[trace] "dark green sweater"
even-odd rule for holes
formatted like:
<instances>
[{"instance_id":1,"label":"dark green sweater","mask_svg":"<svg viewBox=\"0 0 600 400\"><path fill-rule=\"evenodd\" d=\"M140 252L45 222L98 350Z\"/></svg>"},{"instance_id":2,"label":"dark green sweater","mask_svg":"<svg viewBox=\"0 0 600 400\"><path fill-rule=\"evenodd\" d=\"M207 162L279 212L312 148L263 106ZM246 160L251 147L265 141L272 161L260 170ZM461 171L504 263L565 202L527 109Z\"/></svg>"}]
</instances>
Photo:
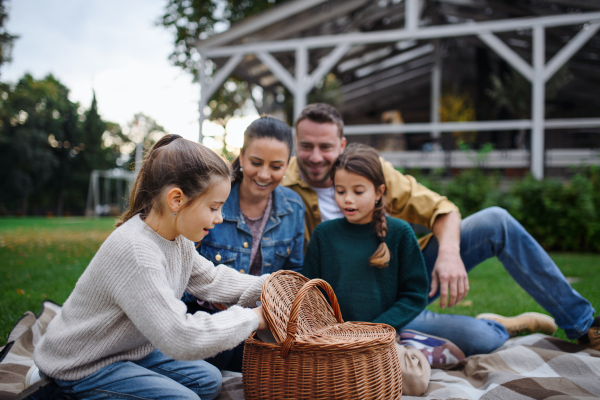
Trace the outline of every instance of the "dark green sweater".
<instances>
[{"instance_id":1,"label":"dark green sweater","mask_svg":"<svg viewBox=\"0 0 600 400\"><path fill-rule=\"evenodd\" d=\"M335 292L345 321L362 321L388 324L399 330L415 318L427 306L428 283L424 261L414 233L407 222L387 216L388 233L386 239L391 255L389 266L382 269L369 265L368 259L372 256L379 244L377 236L371 224L359 225L349 223L345 218L327 221L318 225L311 238L304 261L302 273L310 279L321 278L328 282Z\"/></svg>"}]
</instances>

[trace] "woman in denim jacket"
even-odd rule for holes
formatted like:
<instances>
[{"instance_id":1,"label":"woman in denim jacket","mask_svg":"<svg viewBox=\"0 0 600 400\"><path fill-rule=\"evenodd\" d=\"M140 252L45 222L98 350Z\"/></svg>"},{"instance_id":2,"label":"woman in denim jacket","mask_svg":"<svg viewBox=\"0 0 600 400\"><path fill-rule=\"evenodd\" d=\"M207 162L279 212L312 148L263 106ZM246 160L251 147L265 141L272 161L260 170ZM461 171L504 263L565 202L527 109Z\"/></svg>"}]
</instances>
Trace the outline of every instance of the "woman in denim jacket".
<instances>
[{"instance_id":1,"label":"woman in denim jacket","mask_svg":"<svg viewBox=\"0 0 600 400\"><path fill-rule=\"evenodd\" d=\"M304 231L304 204L299 195L290 189L278 185L285 175L293 147L292 129L283 122L268 116L263 116L249 125L244 134L244 142L240 156L233 162L234 178L230 194L222 209L223 223L215 226L204 238L198 248L199 253L216 265L223 264L244 273L255 275L270 273L283 269L300 271L303 263ZM222 369L241 371L243 344L234 349L220 354L207 361ZM213 305L185 294L184 300L188 306L188 312L203 311L212 313L218 311Z\"/></svg>"}]
</instances>

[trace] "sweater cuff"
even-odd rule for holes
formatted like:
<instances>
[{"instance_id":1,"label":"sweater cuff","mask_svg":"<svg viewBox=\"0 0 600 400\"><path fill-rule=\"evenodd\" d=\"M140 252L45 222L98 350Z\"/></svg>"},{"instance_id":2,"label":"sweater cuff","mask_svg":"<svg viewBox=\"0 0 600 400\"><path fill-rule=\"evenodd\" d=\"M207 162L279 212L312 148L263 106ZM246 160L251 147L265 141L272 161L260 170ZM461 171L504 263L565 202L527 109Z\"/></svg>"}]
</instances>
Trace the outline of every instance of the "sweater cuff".
<instances>
[{"instance_id":1,"label":"sweater cuff","mask_svg":"<svg viewBox=\"0 0 600 400\"><path fill-rule=\"evenodd\" d=\"M237 304L242 307L253 308L257 307L256 303L260 298L262 292L262 288L265 281L271 274L264 274L257 279L242 295L239 300Z\"/></svg>"}]
</instances>

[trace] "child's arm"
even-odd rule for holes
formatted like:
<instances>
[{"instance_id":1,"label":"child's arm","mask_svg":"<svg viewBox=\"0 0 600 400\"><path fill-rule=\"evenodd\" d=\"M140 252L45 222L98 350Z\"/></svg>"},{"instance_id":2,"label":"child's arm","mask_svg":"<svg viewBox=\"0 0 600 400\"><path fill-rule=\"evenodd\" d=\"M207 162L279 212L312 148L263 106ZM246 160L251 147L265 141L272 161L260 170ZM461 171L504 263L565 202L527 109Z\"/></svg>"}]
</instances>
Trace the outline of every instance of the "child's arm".
<instances>
[{"instance_id":1,"label":"child's arm","mask_svg":"<svg viewBox=\"0 0 600 400\"><path fill-rule=\"evenodd\" d=\"M426 269L421 251L419 247L413 231L407 223L403 223L404 226L397 237L399 241L397 253L398 261L398 289L399 297L392 307L377 317L371 322L388 324L399 330L415 318L427 305L428 283Z\"/></svg>"},{"instance_id":2,"label":"child's arm","mask_svg":"<svg viewBox=\"0 0 600 400\"><path fill-rule=\"evenodd\" d=\"M149 259L148 262L139 262L135 272L130 275L126 281L118 282L113 289L112 297L138 331L158 349L171 358L185 360L193 360L204 359L236 346L258 328L259 319L252 309L233 306L229 310L211 315L206 313L187 314L187 308L168 284L168 277L163 267L153 265ZM138 339L123 337L124 341Z\"/></svg>"},{"instance_id":3,"label":"child's arm","mask_svg":"<svg viewBox=\"0 0 600 400\"><path fill-rule=\"evenodd\" d=\"M268 274L258 277L240 273L236 270L224 265L218 265L215 267L213 263L209 261L194 251L193 263L194 263L192 274L186 290L196 297L210 302L223 304L228 306L235 304L245 307L256 307L256 301L259 300L262 290L262 286Z\"/></svg>"}]
</instances>

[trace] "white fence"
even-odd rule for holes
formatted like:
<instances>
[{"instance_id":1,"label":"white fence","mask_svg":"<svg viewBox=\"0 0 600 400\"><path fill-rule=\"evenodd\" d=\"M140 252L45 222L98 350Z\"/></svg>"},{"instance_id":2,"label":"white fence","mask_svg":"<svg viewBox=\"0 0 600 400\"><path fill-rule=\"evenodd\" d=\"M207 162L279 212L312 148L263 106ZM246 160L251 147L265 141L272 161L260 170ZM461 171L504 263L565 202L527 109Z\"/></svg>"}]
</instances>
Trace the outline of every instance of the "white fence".
<instances>
[{"instance_id":1,"label":"white fence","mask_svg":"<svg viewBox=\"0 0 600 400\"><path fill-rule=\"evenodd\" d=\"M491 151L484 156L480 156L476 151L449 151L449 167L454 168L529 168L531 157L529 150L497 150ZM402 152L380 152L381 156L396 167L434 169L447 167L446 162L447 153L439 151L426 152L418 151L404 151ZM600 165L600 149L550 149L545 152L545 167L565 167L583 165Z\"/></svg>"}]
</instances>

